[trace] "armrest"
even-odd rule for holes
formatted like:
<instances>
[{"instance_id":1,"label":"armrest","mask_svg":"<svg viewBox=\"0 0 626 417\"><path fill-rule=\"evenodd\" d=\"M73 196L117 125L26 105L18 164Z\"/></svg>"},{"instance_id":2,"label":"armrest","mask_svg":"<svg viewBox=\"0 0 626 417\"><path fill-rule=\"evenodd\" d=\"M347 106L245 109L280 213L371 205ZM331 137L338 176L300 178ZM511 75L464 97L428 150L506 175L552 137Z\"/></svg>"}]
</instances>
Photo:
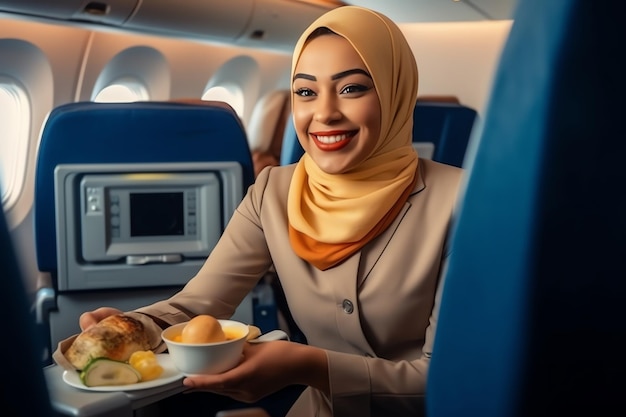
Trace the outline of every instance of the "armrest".
<instances>
[{"instance_id":1,"label":"armrest","mask_svg":"<svg viewBox=\"0 0 626 417\"><path fill-rule=\"evenodd\" d=\"M49 311L56 307L55 292L53 286L51 273L39 271L36 279L37 285L37 290L33 307L32 308L35 314L35 319L38 326L47 323Z\"/></svg>"}]
</instances>

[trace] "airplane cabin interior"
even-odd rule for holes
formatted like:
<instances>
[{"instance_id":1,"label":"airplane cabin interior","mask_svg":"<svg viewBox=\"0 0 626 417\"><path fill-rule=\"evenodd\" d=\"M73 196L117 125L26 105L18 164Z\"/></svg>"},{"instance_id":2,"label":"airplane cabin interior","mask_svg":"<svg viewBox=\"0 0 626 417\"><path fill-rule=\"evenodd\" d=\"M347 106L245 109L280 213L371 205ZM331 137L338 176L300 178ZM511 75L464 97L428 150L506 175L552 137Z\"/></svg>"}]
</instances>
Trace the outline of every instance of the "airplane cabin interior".
<instances>
[{"instance_id":1,"label":"airplane cabin interior","mask_svg":"<svg viewBox=\"0 0 626 417\"><path fill-rule=\"evenodd\" d=\"M11 416L158 417L158 401L185 391L180 381L145 390L94 392L69 388L51 356L58 342L76 333L80 313L108 304L127 311L171 296L196 273L210 253L249 186L265 166L297 163L304 152L296 136L290 110L289 69L292 47L304 27L324 11L347 4L369 2L259 0L174 2L129 0L85 1L0 0L0 90L11 81L26 93L6 87L15 103L29 103L25 140L23 168L29 174L15 187L8 179L19 167L3 170L5 189L24 188L18 197L4 197L0 224L2 304L12 311L2 351L14 380L0 391ZM626 332L624 310L626 265L622 260L626 223L620 189L626 178L619 168L625 145L615 128L624 84L614 59L623 31L621 5L577 0L526 0L499 2L465 1L463 13L449 11L452 20L494 20L484 36L467 42L490 42L480 71L467 84L484 86L479 94L444 91L445 80L420 90L414 109L413 144L420 156L467 170L452 237L453 251L446 277L426 399L428 417L484 416L613 415L622 405L626 364L620 342ZM294 342L308 343L290 314L276 274L270 271L251 294L241 294L242 303L224 314L259 327L263 333L281 327ZM407 15L406 33L439 33L442 46L450 39L435 24ZM216 417L268 417L267 410L243 403L241 409L226 410ZM44 51L52 43L72 39L79 47L49 58ZM97 98L109 86L121 87L130 100ZM49 35L37 41L25 21ZM289 392L284 401L273 398L282 411L297 393ZM424 78L442 70L424 61ZM55 79L63 65L72 80ZM25 39L8 36L10 29ZM34 250L23 250L31 240Z\"/></svg>"}]
</instances>

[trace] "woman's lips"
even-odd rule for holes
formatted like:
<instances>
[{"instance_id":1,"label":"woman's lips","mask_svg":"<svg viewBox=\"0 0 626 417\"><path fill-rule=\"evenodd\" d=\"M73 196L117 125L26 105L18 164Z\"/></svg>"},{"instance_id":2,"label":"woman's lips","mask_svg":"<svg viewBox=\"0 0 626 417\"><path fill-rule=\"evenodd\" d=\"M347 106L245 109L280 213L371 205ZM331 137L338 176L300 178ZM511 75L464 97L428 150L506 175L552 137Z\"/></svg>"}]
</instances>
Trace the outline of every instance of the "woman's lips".
<instances>
[{"instance_id":1,"label":"woman's lips","mask_svg":"<svg viewBox=\"0 0 626 417\"><path fill-rule=\"evenodd\" d=\"M317 147L321 150L326 151L336 151L341 149L348 145L353 137L356 135L357 131L352 131L348 132L344 131L338 132L332 131L334 132L326 132L310 133L310 135L313 139L313 141Z\"/></svg>"}]
</instances>

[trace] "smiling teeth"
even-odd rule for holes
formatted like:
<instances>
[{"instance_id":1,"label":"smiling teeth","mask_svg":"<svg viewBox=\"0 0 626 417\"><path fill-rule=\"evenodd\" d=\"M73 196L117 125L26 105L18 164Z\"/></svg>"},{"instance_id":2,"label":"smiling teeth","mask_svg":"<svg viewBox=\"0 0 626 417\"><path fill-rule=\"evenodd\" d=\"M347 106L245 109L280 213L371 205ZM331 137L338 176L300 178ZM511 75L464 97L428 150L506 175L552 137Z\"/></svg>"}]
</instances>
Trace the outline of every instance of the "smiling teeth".
<instances>
[{"instance_id":1,"label":"smiling teeth","mask_svg":"<svg viewBox=\"0 0 626 417\"><path fill-rule=\"evenodd\" d=\"M339 142L348 138L348 134L344 134L342 135L322 136L316 136L319 141L325 144L330 144Z\"/></svg>"}]
</instances>

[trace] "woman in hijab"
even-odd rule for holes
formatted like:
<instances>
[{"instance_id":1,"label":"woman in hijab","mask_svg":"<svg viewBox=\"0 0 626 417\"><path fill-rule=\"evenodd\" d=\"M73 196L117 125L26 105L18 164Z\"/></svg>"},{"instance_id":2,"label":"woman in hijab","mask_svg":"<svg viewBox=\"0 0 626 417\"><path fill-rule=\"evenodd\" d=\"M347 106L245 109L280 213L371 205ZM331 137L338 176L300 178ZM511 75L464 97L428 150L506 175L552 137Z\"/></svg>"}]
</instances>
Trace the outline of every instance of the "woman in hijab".
<instances>
[{"instance_id":1,"label":"woman in hijab","mask_svg":"<svg viewBox=\"0 0 626 417\"><path fill-rule=\"evenodd\" d=\"M148 328L156 351L164 349L159 335L163 328L203 313L227 319L270 267L275 266L292 315L309 343L281 341L246 345L242 362L236 368L218 375L187 377L183 382L187 387L225 395L250 403L293 384L307 387L291 409L288 416L371 416L422 415L428 366L434 338L440 292L448 251L448 236L461 177L461 169L418 158L412 146L412 116L417 94L418 74L414 55L398 27L388 17L361 7L344 6L324 14L305 31L295 47L292 66L292 110L298 137L306 153L295 165L265 168L236 210L221 239L197 275L174 297L125 314L140 318ZM83 329L119 310L105 307L82 315L80 323Z\"/></svg>"}]
</instances>

